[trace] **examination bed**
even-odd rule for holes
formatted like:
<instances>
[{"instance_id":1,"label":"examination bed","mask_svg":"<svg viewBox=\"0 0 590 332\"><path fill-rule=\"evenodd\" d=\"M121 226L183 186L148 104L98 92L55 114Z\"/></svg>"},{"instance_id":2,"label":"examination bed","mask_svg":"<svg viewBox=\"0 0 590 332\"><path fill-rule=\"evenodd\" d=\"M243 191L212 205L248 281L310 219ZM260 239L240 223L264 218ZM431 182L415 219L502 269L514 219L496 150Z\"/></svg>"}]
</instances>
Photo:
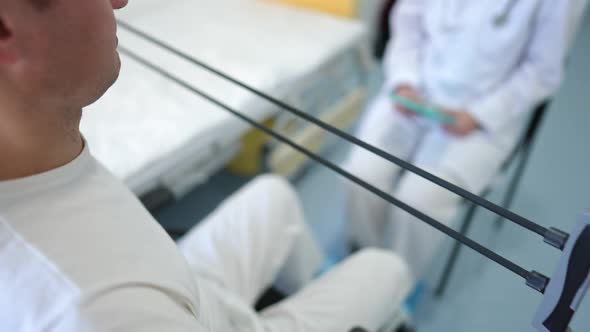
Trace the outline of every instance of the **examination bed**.
<instances>
[{"instance_id":1,"label":"examination bed","mask_svg":"<svg viewBox=\"0 0 590 332\"><path fill-rule=\"evenodd\" d=\"M367 52L366 30L363 23L266 1L250 0L143 0L135 3L120 14L118 18L256 88L341 127L347 127L361 110L365 95L366 78L371 65ZM163 189L176 197L181 196L232 160L243 148L243 136L251 130L247 124L216 106L184 90L122 55L122 69L118 82L102 99L85 110L82 130L94 156L141 197ZM272 125L278 130L316 151L326 144L322 132L299 121L262 99L179 59L119 28L119 44L139 53L206 92L261 122L273 118ZM289 176L306 160L281 144L270 142L267 162L271 170Z\"/></svg>"}]
</instances>

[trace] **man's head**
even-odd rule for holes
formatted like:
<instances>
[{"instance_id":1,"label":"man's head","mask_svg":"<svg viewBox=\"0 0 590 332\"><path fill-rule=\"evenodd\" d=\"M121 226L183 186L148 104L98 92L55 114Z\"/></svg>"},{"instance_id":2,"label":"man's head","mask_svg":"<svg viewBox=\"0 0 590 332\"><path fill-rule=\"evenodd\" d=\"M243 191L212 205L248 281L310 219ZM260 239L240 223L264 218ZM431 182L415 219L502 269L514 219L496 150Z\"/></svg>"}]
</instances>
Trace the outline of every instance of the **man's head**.
<instances>
[{"instance_id":1,"label":"man's head","mask_svg":"<svg viewBox=\"0 0 590 332\"><path fill-rule=\"evenodd\" d=\"M0 90L0 98L11 99L15 106L54 109L79 109L93 102L103 94L117 78L120 67L120 61L116 49L117 44L116 31L113 9L118 9L126 6L127 0L0 0Z\"/></svg>"}]
</instances>

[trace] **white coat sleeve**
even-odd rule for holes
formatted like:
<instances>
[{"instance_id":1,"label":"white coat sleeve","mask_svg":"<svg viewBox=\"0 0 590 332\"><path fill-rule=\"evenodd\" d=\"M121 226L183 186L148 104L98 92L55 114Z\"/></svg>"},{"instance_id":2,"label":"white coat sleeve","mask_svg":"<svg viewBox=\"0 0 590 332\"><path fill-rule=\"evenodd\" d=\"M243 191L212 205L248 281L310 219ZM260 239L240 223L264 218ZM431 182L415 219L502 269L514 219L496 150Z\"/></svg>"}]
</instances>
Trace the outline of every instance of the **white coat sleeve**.
<instances>
[{"instance_id":1,"label":"white coat sleeve","mask_svg":"<svg viewBox=\"0 0 590 332\"><path fill-rule=\"evenodd\" d=\"M424 7L424 0L400 0L394 7L391 14L390 26L392 38L387 47L384 59L384 66L386 81L386 87L391 90L402 84L407 84L417 89L421 84L420 65L424 43L423 17Z\"/></svg>"},{"instance_id":2,"label":"white coat sleeve","mask_svg":"<svg viewBox=\"0 0 590 332\"><path fill-rule=\"evenodd\" d=\"M505 83L501 85L489 94L467 107L485 130L493 133L512 121L523 112L531 111L537 105L554 94L560 86L563 77L565 64L569 48L574 36L588 0L563 0L557 1L543 0L535 24L531 41L521 63Z\"/></svg>"}]
</instances>

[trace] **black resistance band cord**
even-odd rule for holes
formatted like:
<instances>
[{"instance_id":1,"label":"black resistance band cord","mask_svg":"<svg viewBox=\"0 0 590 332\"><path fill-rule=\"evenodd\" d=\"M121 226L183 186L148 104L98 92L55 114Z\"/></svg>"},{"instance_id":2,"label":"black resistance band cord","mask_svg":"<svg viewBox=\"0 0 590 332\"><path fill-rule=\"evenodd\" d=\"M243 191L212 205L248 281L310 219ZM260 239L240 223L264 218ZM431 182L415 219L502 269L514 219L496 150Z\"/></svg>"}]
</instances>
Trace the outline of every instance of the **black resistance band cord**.
<instances>
[{"instance_id":1,"label":"black resistance band cord","mask_svg":"<svg viewBox=\"0 0 590 332\"><path fill-rule=\"evenodd\" d=\"M241 81L234 78L218 69L214 68L174 47L143 32L122 21L118 21L119 25L130 32L166 50L195 65L229 81L278 106L328 131L387 160L444 188L511 221L521 226L542 236L546 236L548 229L489 201L464 189L434 175L383 150L369 144L337 128L325 123L303 111L297 109L271 96L252 87Z\"/></svg>"},{"instance_id":2,"label":"black resistance band cord","mask_svg":"<svg viewBox=\"0 0 590 332\"><path fill-rule=\"evenodd\" d=\"M203 98L287 145L392 204L398 207L450 237L458 241L526 280L528 285L542 294L550 279L535 271L529 271L458 232L399 200L350 173L328 160L299 145L285 136L272 130L237 111L220 101L132 51L120 45L119 50L123 54L185 89ZM123 28L136 35L170 52L191 63L223 78L284 109L334 134L351 143L359 146L460 196L497 214L533 232L545 237L553 233L556 229L548 229L487 200L438 177L394 156L318 119L244 83L219 70L212 67L153 37L119 20L118 24ZM555 246L562 249L568 235L559 243Z\"/></svg>"}]
</instances>

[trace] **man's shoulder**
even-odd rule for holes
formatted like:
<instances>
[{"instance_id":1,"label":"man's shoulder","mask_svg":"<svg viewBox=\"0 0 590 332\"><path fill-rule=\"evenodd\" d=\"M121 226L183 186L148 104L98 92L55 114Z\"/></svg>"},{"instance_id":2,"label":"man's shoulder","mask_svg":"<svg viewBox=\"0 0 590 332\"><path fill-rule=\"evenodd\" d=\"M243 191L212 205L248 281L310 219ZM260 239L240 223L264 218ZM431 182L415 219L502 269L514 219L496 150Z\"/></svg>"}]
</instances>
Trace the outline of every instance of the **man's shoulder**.
<instances>
[{"instance_id":1,"label":"man's shoulder","mask_svg":"<svg viewBox=\"0 0 590 332\"><path fill-rule=\"evenodd\" d=\"M22 331L29 330L33 327L39 327L40 331L43 326L58 316L60 312L70 305L79 294L79 289L42 253L24 239L18 232L14 230L8 222L0 217L0 294L0 330L7 331Z\"/></svg>"}]
</instances>

